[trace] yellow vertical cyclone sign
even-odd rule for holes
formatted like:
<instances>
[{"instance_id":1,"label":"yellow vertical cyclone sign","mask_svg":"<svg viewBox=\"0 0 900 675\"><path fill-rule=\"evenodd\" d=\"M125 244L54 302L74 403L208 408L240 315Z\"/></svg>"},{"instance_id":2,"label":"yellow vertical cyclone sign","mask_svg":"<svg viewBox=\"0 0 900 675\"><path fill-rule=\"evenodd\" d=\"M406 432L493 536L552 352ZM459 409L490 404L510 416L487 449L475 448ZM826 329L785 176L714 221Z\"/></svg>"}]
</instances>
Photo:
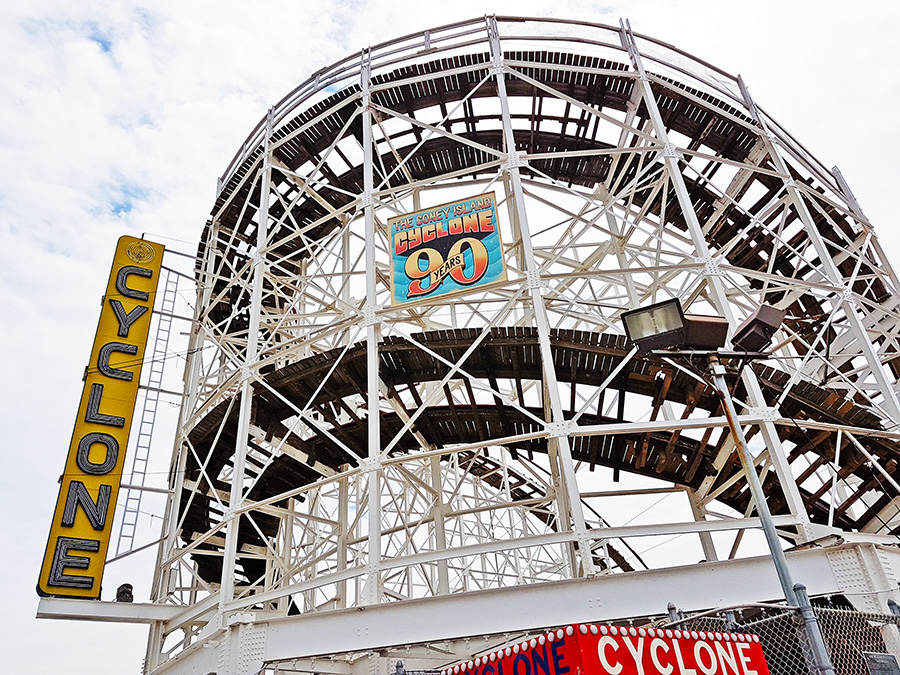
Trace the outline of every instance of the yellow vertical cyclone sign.
<instances>
[{"instance_id":1,"label":"yellow vertical cyclone sign","mask_svg":"<svg viewBox=\"0 0 900 675\"><path fill-rule=\"evenodd\" d=\"M98 599L135 404L164 248L160 245L124 235L119 239L102 309L63 475L37 589L40 595Z\"/></svg>"}]
</instances>

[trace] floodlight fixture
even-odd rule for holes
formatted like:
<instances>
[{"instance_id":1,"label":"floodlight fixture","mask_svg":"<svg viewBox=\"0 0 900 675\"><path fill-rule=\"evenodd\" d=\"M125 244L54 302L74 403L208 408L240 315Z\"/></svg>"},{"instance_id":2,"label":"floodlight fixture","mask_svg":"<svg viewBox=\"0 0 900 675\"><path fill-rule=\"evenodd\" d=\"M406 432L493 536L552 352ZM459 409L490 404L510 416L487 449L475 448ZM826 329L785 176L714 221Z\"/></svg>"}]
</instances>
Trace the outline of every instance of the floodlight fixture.
<instances>
[{"instance_id":1,"label":"floodlight fixture","mask_svg":"<svg viewBox=\"0 0 900 675\"><path fill-rule=\"evenodd\" d=\"M625 312L621 316L628 339L637 346L640 352L646 352L656 349L679 347L684 345L686 333L684 315L680 302L677 297L657 303Z\"/></svg>"},{"instance_id":2,"label":"floodlight fixture","mask_svg":"<svg viewBox=\"0 0 900 675\"><path fill-rule=\"evenodd\" d=\"M769 345L774 334L778 329L783 321L787 311L763 303L735 332L732 342L735 349L750 352L760 352Z\"/></svg>"},{"instance_id":3,"label":"floodlight fixture","mask_svg":"<svg viewBox=\"0 0 900 675\"><path fill-rule=\"evenodd\" d=\"M728 321L722 317L688 314L684 313L678 298L674 298L623 313L622 318L627 336L638 348L641 353L662 349L685 348L704 351L715 350L723 346L726 342L728 327Z\"/></svg>"},{"instance_id":4,"label":"floodlight fixture","mask_svg":"<svg viewBox=\"0 0 900 675\"><path fill-rule=\"evenodd\" d=\"M710 350L716 350L724 346L726 342L729 325L728 321L724 317L703 315L684 314L686 327L685 346L690 349L703 351Z\"/></svg>"}]
</instances>

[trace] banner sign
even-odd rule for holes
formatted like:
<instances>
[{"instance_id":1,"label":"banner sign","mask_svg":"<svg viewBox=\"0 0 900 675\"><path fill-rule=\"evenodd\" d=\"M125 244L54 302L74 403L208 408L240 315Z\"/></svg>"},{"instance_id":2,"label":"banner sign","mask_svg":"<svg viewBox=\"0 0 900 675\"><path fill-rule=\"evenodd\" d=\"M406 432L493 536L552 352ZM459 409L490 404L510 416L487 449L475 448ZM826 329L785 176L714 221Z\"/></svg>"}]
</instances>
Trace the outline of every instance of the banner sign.
<instances>
[{"instance_id":1,"label":"banner sign","mask_svg":"<svg viewBox=\"0 0 900 675\"><path fill-rule=\"evenodd\" d=\"M40 595L99 599L102 578L138 387L164 249L162 245L123 235L119 240L103 303L90 361L85 373L85 383L65 466L37 589Z\"/></svg>"},{"instance_id":2,"label":"banner sign","mask_svg":"<svg viewBox=\"0 0 900 675\"><path fill-rule=\"evenodd\" d=\"M388 219L391 239L392 261L392 304L398 304L460 292L493 282L507 280L499 233L495 193L488 193L471 198Z\"/></svg>"},{"instance_id":3,"label":"banner sign","mask_svg":"<svg viewBox=\"0 0 900 675\"><path fill-rule=\"evenodd\" d=\"M582 624L560 629L443 670L442 675L767 675L768 669L758 636L743 634L587 625Z\"/></svg>"}]
</instances>

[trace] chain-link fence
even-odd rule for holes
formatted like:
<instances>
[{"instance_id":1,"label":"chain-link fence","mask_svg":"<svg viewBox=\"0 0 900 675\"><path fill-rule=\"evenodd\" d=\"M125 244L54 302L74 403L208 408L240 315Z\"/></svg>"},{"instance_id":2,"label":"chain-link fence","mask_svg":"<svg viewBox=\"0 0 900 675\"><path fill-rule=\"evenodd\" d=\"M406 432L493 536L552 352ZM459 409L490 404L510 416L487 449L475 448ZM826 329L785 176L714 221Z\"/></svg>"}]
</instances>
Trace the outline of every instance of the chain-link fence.
<instances>
[{"instance_id":1,"label":"chain-link fence","mask_svg":"<svg viewBox=\"0 0 900 675\"><path fill-rule=\"evenodd\" d=\"M878 658L865 654L889 654L900 658L900 616L865 613L849 609L822 607L813 607L831 657L837 675L874 675ZM808 675L810 671L807 660L808 648L804 631L794 611L749 607L713 616L690 617L678 622L680 626L698 631L725 631L758 634L770 672L774 675Z\"/></svg>"}]
</instances>

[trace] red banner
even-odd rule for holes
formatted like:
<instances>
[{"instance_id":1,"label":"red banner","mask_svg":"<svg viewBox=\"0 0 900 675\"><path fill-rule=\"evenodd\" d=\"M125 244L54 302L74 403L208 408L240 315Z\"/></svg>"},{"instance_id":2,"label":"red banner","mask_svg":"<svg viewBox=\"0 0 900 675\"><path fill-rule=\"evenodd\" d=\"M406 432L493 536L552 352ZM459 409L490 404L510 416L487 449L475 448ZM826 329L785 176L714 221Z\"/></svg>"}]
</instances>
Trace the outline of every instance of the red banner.
<instances>
[{"instance_id":1,"label":"red banner","mask_svg":"<svg viewBox=\"0 0 900 675\"><path fill-rule=\"evenodd\" d=\"M630 628L581 624L559 629L446 669L441 675L770 675L757 635L646 628Z\"/></svg>"}]
</instances>

